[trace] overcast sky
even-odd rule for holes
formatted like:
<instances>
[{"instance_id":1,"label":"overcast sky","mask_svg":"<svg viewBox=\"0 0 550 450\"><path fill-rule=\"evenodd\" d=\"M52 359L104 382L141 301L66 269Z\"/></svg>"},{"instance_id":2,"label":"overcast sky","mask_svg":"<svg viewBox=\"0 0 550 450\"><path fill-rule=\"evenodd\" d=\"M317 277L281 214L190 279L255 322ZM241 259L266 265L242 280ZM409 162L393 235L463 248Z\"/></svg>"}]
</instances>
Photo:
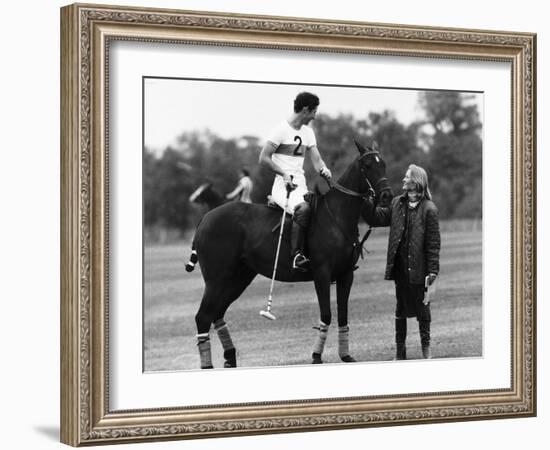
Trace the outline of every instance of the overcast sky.
<instances>
[{"instance_id":1,"label":"overcast sky","mask_svg":"<svg viewBox=\"0 0 550 450\"><path fill-rule=\"evenodd\" d=\"M175 143L177 137L183 132L208 129L224 138L239 137L243 135L254 135L264 139L278 122L289 117L292 112L293 100L298 93L305 90L312 92L320 97L319 113L335 116L341 113L352 114L357 118L365 118L369 112L381 112L386 109L393 111L399 121L407 125L417 119L423 118L422 110L417 107L418 91L410 90L359 87L293 85L221 81L207 81L176 79L161 79L147 78L144 83L144 116L145 146L156 152L162 152L167 146ZM476 94L476 100L481 107L482 95Z\"/></svg>"}]
</instances>

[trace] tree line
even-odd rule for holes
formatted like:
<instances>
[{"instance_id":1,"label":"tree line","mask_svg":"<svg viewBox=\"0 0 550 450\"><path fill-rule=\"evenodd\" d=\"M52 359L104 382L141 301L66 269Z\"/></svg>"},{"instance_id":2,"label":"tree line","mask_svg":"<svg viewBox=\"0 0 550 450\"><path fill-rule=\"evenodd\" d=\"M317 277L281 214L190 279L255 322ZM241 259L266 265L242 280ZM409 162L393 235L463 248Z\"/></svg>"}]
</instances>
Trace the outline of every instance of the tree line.
<instances>
[{"instance_id":1,"label":"tree line","mask_svg":"<svg viewBox=\"0 0 550 450\"><path fill-rule=\"evenodd\" d=\"M354 141L365 142L376 141L387 166L387 175L394 193L401 193L401 181L409 164L413 163L424 167L428 172L432 194L442 219L482 218L482 127L477 106L467 94L456 92L429 91L419 93L418 106L424 111L424 119L407 125L400 123L393 112L388 110L361 118L343 114L335 117L320 113L312 124L322 156L337 179L356 156ZM247 168L254 183L252 198L254 202L263 203L271 189L273 174L258 165L258 157L263 143L257 136L243 136L233 139L225 139L209 131L182 132L174 146L169 146L159 156L145 147L143 165L144 223L146 227L158 226L186 231L194 228L204 212L202 208L189 202L189 196L201 183L210 182L218 192L225 194L235 187L240 169ZM322 191L326 186L313 171L306 158L305 168L311 189L315 186Z\"/></svg>"}]
</instances>

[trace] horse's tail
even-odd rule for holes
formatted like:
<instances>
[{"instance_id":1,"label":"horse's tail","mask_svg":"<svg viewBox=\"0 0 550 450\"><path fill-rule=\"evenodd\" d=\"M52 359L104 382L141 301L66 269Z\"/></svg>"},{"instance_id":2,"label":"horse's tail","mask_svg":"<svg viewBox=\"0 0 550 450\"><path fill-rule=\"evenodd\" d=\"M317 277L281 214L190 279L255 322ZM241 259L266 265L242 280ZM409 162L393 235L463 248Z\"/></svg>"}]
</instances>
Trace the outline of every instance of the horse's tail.
<instances>
[{"instance_id":1,"label":"horse's tail","mask_svg":"<svg viewBox=\"0 0 550 450\"><path fill-rule=\"evenodd\" d=\"M184 269L188 272L192 272L194 269L198 261L198 254L195 247L195 242L196 234L192 242L191 250L191 254L189 260L186 264ZM204 217L204 216L199 220L199 222L197 225L197 231Z\"/></svg>"},{"instance_id":2,"label":"horse's tail","mask_svg":"<svg viewBox=\"0 0 550 450\"><path fill-rule=\"evenodd\" d=\"M194 242L193 242L191 254L189 260L185 265L185 269L187 272L191 272L194 270L195 266L198 261L198 256L197 252L195 248Z\"/></svg>"}]
</instances>

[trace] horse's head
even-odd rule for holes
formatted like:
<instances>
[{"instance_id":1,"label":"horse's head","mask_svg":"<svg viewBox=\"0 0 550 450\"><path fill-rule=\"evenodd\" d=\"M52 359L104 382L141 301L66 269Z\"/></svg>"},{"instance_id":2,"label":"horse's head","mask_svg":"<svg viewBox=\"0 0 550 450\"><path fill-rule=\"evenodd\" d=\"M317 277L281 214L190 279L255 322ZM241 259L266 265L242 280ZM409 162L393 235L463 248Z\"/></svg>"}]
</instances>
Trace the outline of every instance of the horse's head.
<instances>
[{"instance_id":1,"label":"horse's head","mask_svg":"<svg viewBox=\"0 0 550 450\"><path fill-rule=\"evenodd\" d=\"M224 201L224 197L219 193L216 190L211 182L207 182L198 187L189 197L189 202L198 204L205 205L209 210L221 205Z\"/></svg>"},{"instance_id":2,"label":"horse's head","mask_svg":"<svg viewBox=\"0 0 550 450\"><path fill-rule=\"evenodd\" d=\"M372 145L365 147L355 140L355 143L360 154L356 161L362 174L361 181L361 192L370 192L373 197L375 202L381 206L388 206L393 198L393 194L386 175L386 165L380 154L377 144L373 141Z\"/></svg>"},{"instance_id":3,"label":"horse's head","mask_svg":"<svg viewBox=\"0 0 550 450\"><path fill-rule=\"evenodd\" d=\"M204 203L205 201L205 195L211 188L212 184L210 183L205 183L200 186L190 195L189 200L190 202L195 203Z\"/></svg>"}]
</instances>

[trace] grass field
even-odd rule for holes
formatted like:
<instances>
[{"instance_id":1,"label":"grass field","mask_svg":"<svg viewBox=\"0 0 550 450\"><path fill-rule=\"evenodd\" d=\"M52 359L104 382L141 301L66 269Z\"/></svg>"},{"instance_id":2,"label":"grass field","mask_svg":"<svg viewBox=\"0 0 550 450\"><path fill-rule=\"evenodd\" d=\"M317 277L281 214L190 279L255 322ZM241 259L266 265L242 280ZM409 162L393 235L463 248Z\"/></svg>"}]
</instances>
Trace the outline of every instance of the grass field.
<instances>
[{"instance_id":1,"label":"grass field","mask_svg":"<svg viewBox=\"0 0 550 450\"><path fill-rule=\"evenodd\" d=\"M199 306L204 286L199 267L192 273L185 272L184 266L189 254L189 244L182 242L174 245L145 247L144 256L144 367L146 371L198 369L199 361L195 337L196 332L194 316ZM273 311L277 317L277 321L269 321L259 315L259 311L265 308L271 280L258 276L240 298L229 309L225 317L237 350L239 367L309 364L312 348L317 331L311 328L318 324L319 314L313 283L275 283ZM477 357L482 356L482 256L481 231L446 231L442 233L441 271L436 295L432 302L432 352L434 358ZM393 359L395 349L394 340L394 313L395 303L393 282L383 280L388 229L376 229L365 245L369 253L359 264L349 302L350 342L351 354L359 361L383 361ZM331 299L333 319L323 357L325 363L338 362L335 287ZM415 319L408 319L407 351L409 359L421 358L418 326ZM214 367L223 367L222 349L216 334L212 329L211 336Z\"/></svg>"}]
</instances>

